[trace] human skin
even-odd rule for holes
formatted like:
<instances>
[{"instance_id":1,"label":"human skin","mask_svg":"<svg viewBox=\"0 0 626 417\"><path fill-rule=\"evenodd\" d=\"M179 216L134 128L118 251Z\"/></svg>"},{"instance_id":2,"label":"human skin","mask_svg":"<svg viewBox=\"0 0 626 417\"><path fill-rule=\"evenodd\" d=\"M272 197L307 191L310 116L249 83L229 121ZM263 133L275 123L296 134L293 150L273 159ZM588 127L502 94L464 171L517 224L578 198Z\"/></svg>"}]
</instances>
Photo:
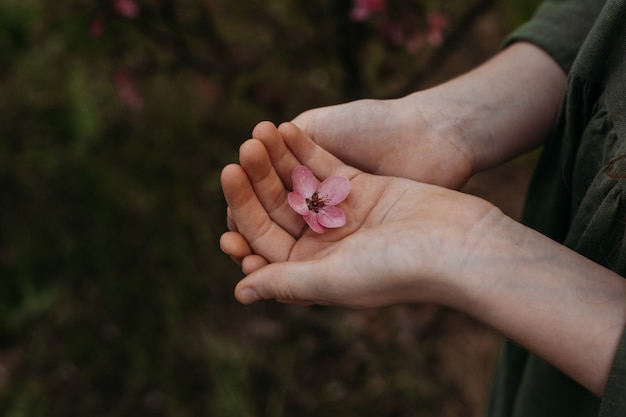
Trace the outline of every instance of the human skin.
<instances>
[{"instance_id":1,"label":"human skin","mask_svg":"<svg viewBox=\"0 0 626 417\"><path fill-rule=\"evenodd\" d=\"M402 303L435 303L459 310L494 328L553 364L598 395L602 393L626 319L626 284L620 276L509 218L487 201L454 190L401 178L371 175L347 165L317 145L292 123L284 124L278 129L266 121L255 128L255 138L244 143L240 150L240 164L225 166L221 178L233 230L221 236L221 248L230 256L243 258L242 268L248 275L236 285L235 297L244 304L270 299L288 303L335 305L353 308L369 308ZM351 193L341 205L348 219L346 226L319 234L313 233L287 203L292 171L299 164L308 166L320 180L333 175L345 176L351 181Z\"/></svg>"},{"instance_id":2,"label":"human skin","mask_svg":"<svg viewBox=\"0 0 626 417\"><path fill-rule=\"evenodd\" d=\"M456 189L460 188L472 174L492 168L540 145L546 137L562 100L566 83L566 75L551 57L534 45L521 42L510 46L476 69L438 86L394 100L363 100L310 110L297 117L292 121L324 148L345 162L366 172L403 177Z\"/></svg>"},{"instance_id":3,"label":"human skin","mask_svg":"<svg viewBox=\"0 0 626 417\"><path fill-rule=\"evenodd\" d=\"M442 85L395 100L361 100L344 104L310 110L297 117L292 121L317 143L343 161L366 172L407 178L459 190L473 174L496 166L541 144L547 135L562 99L566 80L565 74L550 56L532 44L520 42L510 46L479 67ZM244 263L244 270L254 264L263 261L246 249L247 245L242 244L230 255L237 263ZM237 230L229 213L228 218L229 229ZM251 136L258 136L255 129Z\"/></svg>"},{"instance_id":4,"label":"human skin","mask_svg":"<svg viewBox=\"0 0 626 417\"><path fill-rule=\"evenodd\" d=\"M477 69L436 87L395 100L365 100L308 111L292 121L324 149L317 147L290 123L276 128L268 123L260 123L240 151L240 164L224 168L222 179L228 206L229 230L221 239L221 248L241 265L247 276L236 286L237 300L248 303L271 298L284 302L365 308L407 302L434 302L466 312L548 360L600 396L625 322L624 279L508 218L488 202L437 186L459 189L474 173L489 169L543 143L561 102L566 80L565 74L547 54L531 44L519 43L509 47ZM309 166L321 180L332 174L350 177L353 191L342 205L349 219L345 227L313 237L300 217L288 207L283 193L291 189L289 173L299 163ZM323 149L361 170L346 166ZM369 176L361 171L397 177Z\"/></svg>"}]
</instances>

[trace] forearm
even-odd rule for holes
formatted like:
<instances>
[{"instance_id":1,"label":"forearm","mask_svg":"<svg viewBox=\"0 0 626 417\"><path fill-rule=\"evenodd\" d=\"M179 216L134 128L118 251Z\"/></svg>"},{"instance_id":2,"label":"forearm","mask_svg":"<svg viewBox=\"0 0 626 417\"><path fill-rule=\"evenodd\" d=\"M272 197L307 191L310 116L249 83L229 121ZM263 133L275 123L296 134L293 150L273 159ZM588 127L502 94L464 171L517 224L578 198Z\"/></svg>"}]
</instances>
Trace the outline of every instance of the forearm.
<instances>
[{"instance_id":1,"label":"forearm","mask_svg":"<svg viewBox=\"0 0 626 417\"><path fill-rule=\"evenodd\" d=\"M455 142L462 152L470 158L473 172L479 172L498 165L540 145L547 136L562 100L566 83L566 75L552 58L536 46L526 43L516 43L501 52L489 61L470 72L434 88L413 94L404 98L404 108L419 113L439 136Z\"/></svg>"},{"instance_id":2,"label":"forearm","mask_svg":"<svg viewBox=\"0 0 626 417\"><path fill-rule=\"evenodd\" d=\"M321 146L347 163L367 172L403 177L456 189L460 188L473 173L491 168L535 147L545 139L554 119L563 95L566 77L558 65L544 52L531 44L516 43L473 71L436 87L393 100L363 100L310 110L300 115L293 121Z\"/></svg>"},{"instance_id":3,"label":"forearm","mask_svg":"<svg viewBox=\"0 0 626 417\"><path fill-rule=\"evenodd\" d=\"M461 310L496 329L554 365L598 395L602 394L626 320L626 282L622 277L536 232L503 216L496 225L492 225L481 241L472 245L473 253L464 266L462 276L454 282L461 287L453 292L459 296L452 302Z\"/></svg>"},{"instance_id":4,"label":"forearm","mask_svg":"<svg viewBox=\"0 0 626 417\"><path fill-rule=\"evenodd\" d=\"M255 129L256 138L241 146L240 165L225 168L221 180L237 233L226 234L220 243L227 253L236 257L254 256L255 265L243 266L249 275L236 286L236 297L243 303L251 303L264 299L273 299L285 302L369 308L399 303L429 302L441 304L464 312L499 331L551 363L595 393L602 394L626 320L626 281L620 276L533 230L509 218L487 201L460 192L395 177L368 175L344 164L314 143L293 125L286 124L277 129L269 123ZM295 167L302 164L307 166L320 178L339 175L350 179L350 195L341 203L348 220L345 226L320 235L307 229L286 202L288 191L286 187Z\"/></svg>"}]
</instances>

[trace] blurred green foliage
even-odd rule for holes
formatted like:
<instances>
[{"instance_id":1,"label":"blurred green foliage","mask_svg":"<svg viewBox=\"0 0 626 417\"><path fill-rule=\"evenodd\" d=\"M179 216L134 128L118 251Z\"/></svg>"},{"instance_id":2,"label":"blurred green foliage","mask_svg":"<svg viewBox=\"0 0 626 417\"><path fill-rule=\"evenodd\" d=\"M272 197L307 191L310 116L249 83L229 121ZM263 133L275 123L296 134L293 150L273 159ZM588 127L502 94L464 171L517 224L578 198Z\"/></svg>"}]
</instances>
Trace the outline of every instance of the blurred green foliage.
<instances>
[{"instance_id":1,"label":"blurred green foliage","mask_svg":"<svg viewBox=\"0 0 626 417\"><path fill-rule=\"evenodd\" d=\"M504 4L504 8L506 11L506 15L510 23L511 27L516 27L522 24L532 16L535 11L544 0L529 0L525 1L515 0L507 0Z\"/></svg>"},{"instance_id":2,"label":"blurred green foliage","mask_svg":"<svg viewBox=\"0 0 626 417\"><path fill-rule=\"evenodd\" d=\"M415 374L436 375L434 347L413 342L396 345L378 339L392 330L384 322L355 325L353 316L333 309L305 309L268 304L243 308L234 302L231 289L241 272L219 251L218 239L225 226L219 176L222 165L235 160L237 148L259 119L288 120L305 109L368 95L384 97L418 86L430 60L453 51L427 49L415 55L381 41L371 27L348 20L349 2L245 1L145 1L136 19L118 17L107 1L0 0L0 301L0 413L5 416L203 416L410 415L401 410L414 409L426 416L436 398L445 398L446 382L426 382ZM144 103L140 110L130 108L116 95L114 72L118 67L128 68ZM471 2L441 2L460 18L471 11ZM94 19L104 19L102 35L90 36Z\"/></svg>"}]
</instances>

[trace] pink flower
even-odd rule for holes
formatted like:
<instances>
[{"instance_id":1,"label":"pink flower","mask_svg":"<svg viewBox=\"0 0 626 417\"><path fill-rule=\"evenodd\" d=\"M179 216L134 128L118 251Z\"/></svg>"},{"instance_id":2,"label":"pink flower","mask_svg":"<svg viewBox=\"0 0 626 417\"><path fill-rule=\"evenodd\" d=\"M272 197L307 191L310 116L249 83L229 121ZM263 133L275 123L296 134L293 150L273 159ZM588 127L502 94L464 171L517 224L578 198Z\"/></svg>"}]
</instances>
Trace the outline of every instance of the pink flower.
<instances>
[{"instance_id":1,"label":"pink flower","mask_svg":"<svg viewBox=\"0 0 626 417\"><path fill-rule=\"evenodd\" d=\"M384 11L386 7L386 0L353 0L353 7L350 13L351 20L359 22L365 20L370 17L371 14Z\"/></svg>"},{"instance_id":2,"label":"pink flower","mask_svg":"<svg viewBox=\"0 0 626 417\"><path fill-rule=\"evenodd\" d=\"M337 228L346 224L346 218L342 209L335 206L346 198L350 190L350 183L347 178L339 176L331 176L319 184L311 170L304 166L297 166L292 173L293 191L288 194L288 202L292 209L302 216L312 230L318 233L324 233L325 228Z\"/></svg>"}]
</instances>

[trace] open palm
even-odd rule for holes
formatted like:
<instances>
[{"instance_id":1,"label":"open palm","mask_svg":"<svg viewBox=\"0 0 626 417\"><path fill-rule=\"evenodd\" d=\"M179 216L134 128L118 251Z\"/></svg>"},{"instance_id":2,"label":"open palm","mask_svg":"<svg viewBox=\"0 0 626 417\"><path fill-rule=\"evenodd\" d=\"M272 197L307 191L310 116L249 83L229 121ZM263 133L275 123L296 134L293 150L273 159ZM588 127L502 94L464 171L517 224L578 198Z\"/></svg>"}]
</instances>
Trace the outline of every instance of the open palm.
<instances>
[{"instance_id":1,"label":"open palm","mask_svg":"<svg viewBox=\"0 0 626 417\"><path fill-rule=\"evenodd\" d=\"M454 239L454 234L460 234L491 210L490 204L457 192L404 179L370 175L348 166L318 146L292 124L284 124L278 129L269 123L261 123L253 132L255 138L243 144L240 151L240 165L228 165L222 173L222 184L229 207L229 223L232 231L224 234L220 243L225 252L242 260L244 272L251 274L238 285L240 291L273 268L271 282L266 282L266 294L258 294L259 286L255 286L259 298L276 298L281 301L326 304L339 304L354 307L366 307L414 300L416 296L410 289L424 287L415 285L416 275L423 281L438 279L442 269L441 255L452 250L461 253L468 248L466 239ZM318 234L309 229L300 215L288 206L287 195L291 188L291 173L297 165L306 165L320 180L335 175L344 176L351 181L351 193L341 205L348 220L345 226ZM239 290L239 300L248 301Z\"/></svg>"}]
</instances>

